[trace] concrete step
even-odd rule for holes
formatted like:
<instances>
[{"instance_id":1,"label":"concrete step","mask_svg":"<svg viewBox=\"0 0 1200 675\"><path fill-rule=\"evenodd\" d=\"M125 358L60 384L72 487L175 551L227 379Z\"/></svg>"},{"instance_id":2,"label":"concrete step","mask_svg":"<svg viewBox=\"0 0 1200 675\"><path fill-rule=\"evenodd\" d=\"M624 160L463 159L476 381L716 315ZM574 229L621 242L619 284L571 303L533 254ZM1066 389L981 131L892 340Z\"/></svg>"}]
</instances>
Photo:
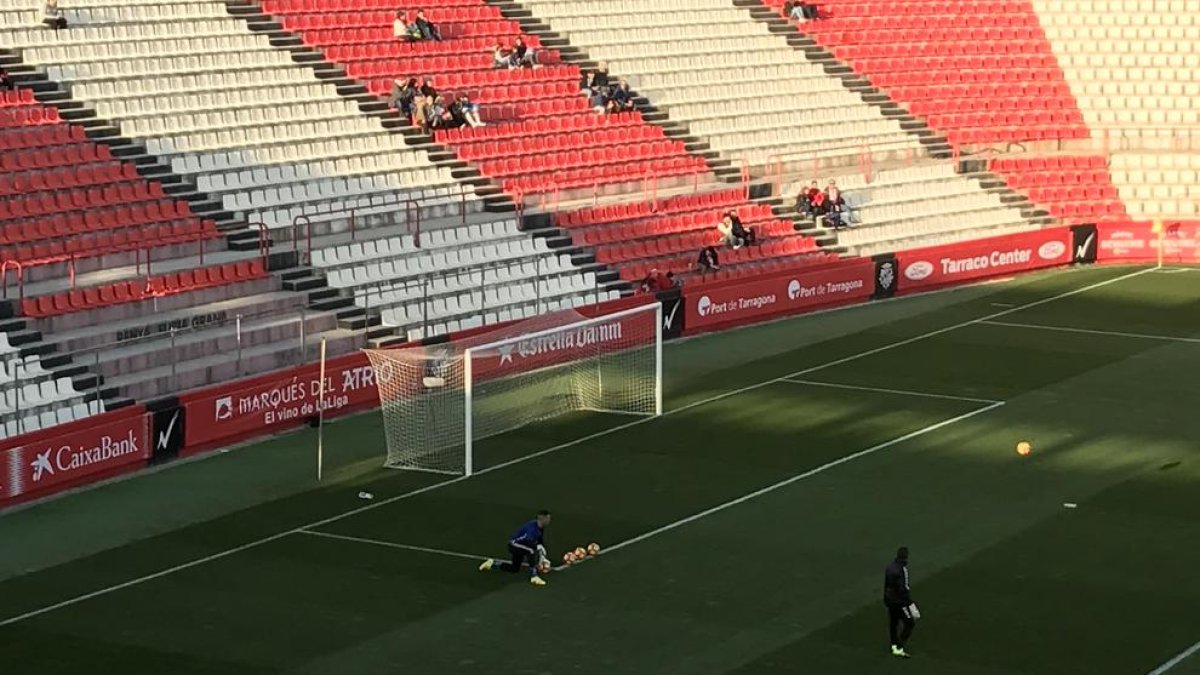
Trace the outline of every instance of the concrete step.
<instances>
[{"instance_id":1,"label":"concrete step","mask_svg":"<svg viewBox=\"0 0 1200 675\"><path fill-rule=\"evenodd\" d=\"M178 387L151 393L140 377L143 373L165 367L176 371L189 370L191 362L214 356L224 356L227 360L238 361L240 355L251 349L299 350L306 336L332 330L335 326L335 319L329 314L310 313L302 319L298 317L267 317L256 320L243 320L240 325L226 325L198 332L181 334L144 344L135 344L98 351L100 363L91 365L93 371L98 370L109 386L114 386L117 379L122 378L125 384L117 389L120 393L141 398L154 397L179 392ZM214 384L217 380L210 380L207 384ZM152 375L149 380L159 379Z\"/></svg>"},{"instance_id":2,"label":"concrete step","mask_svg":"<svg viewBox=\"0 0 1200 675\"><path fill-rule=\"evenodd\" d=\"M285 317L297 320L302 314L311 313L305 307L303 295L281 291L275 291L229 298L206 304L179 308L146 316L134 316L97 325L82 326L49 334L46 341L62 353L67 353L115 346L133 341L147 342L166 338L173 329L177 335L188 333L201 333L222 326L235 324L239 315L246 321Z\"/></svg>"}]
</instances>

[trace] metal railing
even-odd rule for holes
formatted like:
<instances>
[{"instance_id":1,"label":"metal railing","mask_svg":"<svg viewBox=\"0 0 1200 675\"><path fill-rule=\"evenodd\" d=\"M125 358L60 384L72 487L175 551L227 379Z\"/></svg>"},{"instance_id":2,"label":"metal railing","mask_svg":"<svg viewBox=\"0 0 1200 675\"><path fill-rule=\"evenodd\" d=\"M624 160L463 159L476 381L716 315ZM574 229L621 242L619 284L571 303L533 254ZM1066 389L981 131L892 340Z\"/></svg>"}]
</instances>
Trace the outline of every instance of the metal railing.
<instances>
[{"instance_id":1,"label":"metal railing","mask_svg":"<svg viewBox=\"0 0 1200 675\"><path fill-rule=\"evenodd\" d=\"M121 371L105 375L104 355L112 351L137 346L142 354L169 348L169 385L162 395L183 390L178 375L189 360L178 358L178 341L233 328L233 344L228 353L235 364L236 376L247 376L244 360L244 350L251 346L247 337L252 332L269 324L276 329L282 324L286 325L296 324L296 337L272 342L281 347L280 352L288 355L287 344L295 340L296 358L285 357L282 366L298 365L307 362L309 355L307 340L309 332L307 324L315 314L303 305L296 308L243 313L194 314L181 321L177 320L158 322L151 321L125 330L150 332L50 354L54 358L68 357L73 364L88 367L96 378L92 388L76 392L86 400L100 400L106 376L127 374ZM0 384L0 421L5 418L16 419L19 430L24 431L25 413L42 408L53 408L62 400L25 399L25 386L36 386L44 380L55 379L53 372L31 377L24 362L16 351L0 356L0 361L11 364L16 377ZM11 397L14 404L10 409L6 403ZM212 353L223 353L225 349L219 348ZM212 339L219 340L223 336L211 335Z\"/></svg>"},{"instance_id":2,"label":"metal railing","mask_svg":"<svg viewBox=\"0 0 1200 675\"><path fill-rule=\"evenodd\" d=\"M358 216L365 207L357 206L300 214L293 219L290 229L290 239L291 249L299 254L300 260L306 264L311 264L313 245L313 217L335 215L347 215L351 242L358 241ZM406 234L412 235L416 246L421 247L422 221L422 204L416 199L403 199L393 203L397 207L397 212L403 209ZM464 189L462 193L462 224L466 226L466 194ZM301 227L305 242L304 249L300 248Z\"/></svg>"},{"instance_id":3,"label":"metal railing","mask_svg":"<svg viewBox=\"0 0 1200 675\"><path fill-rule=\"evenodd\" d=\"M2 288L3 298L8 300L8 271L11 267L16 270L16 280L18 291L18 304L22 303L24 299L24 267L20 261L14 260L4 260L0 265L0 288Z\"/></svg>"}]
</instances>

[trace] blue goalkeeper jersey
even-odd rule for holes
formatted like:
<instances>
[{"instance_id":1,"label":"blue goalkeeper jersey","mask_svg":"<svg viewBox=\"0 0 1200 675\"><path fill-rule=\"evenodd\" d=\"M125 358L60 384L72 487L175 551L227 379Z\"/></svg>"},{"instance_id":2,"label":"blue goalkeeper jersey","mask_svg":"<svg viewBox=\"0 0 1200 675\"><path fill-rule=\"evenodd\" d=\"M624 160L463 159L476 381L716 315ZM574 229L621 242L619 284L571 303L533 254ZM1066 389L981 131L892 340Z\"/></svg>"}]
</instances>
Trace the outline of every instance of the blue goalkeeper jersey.
<instances>
[{"instance_id":1,"label":"blue goalkeeper jersey","mask_svg":"<svg viewBox=\"0 0 1200 675\"><path fill-rule=\"evenodd\" d=\"M512 536L509 543L514 546L532 551L539 545L543 545L543 530L535 519L524 523Z\"/></svg>"}]
</instances>

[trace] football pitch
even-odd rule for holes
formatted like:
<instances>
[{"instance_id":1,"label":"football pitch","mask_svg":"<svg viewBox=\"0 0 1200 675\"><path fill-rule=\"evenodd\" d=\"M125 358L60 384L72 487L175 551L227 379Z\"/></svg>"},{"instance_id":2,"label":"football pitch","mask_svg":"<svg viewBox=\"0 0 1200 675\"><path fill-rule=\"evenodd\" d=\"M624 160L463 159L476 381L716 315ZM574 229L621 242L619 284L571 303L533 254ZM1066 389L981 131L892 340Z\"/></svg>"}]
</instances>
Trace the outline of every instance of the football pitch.
<instances>
[{"instance_id":1,"label":"football pitch","mask_svg":"<svg viewBox=\"0 0 1200 675\"><path fill-rule=\"evenodd\" d=\"M327 480L313 480L314 433L309 429L0 516L0 670L20 674L218 675L414 673L548 675L690 674L1165 675L1200 675L1200 268L1104 267L1061 271L802 317L664 345L665 415L654 419L583 413L540 423L477 444L476 475L468 479L384 470L380 414L365 414L326 426ZM502 555L508 534L540 507L555 512L547 537L551 555L594 541L605 547L601 556L547 576L548 587L532 588L523 576L475 571L483 556ZM901 544L910 547L912 588L922 613L906 661L890 657L882 595L883 569ZM1033 454L1020 458L1013 449L1025 439Z\"/></svg>"}]
</instances>

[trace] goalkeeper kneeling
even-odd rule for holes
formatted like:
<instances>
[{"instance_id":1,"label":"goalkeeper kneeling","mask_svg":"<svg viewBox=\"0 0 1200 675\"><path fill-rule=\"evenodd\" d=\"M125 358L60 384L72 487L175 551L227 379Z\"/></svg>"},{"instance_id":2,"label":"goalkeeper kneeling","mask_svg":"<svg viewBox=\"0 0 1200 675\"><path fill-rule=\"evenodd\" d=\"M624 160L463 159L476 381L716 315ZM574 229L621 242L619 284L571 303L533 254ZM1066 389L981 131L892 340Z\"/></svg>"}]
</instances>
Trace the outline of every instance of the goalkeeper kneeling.
<instances>
[{"instance_id":1,"label":"goalkeeper kneeling","mask_svg":"<svg viewBox=\"0 0 1200 675\"><path fill-rule=\"evenodd\" d=\"M530 583L542 587L547 583L539 576L539 570L549 569L549 562L544 544L544 530L551 520L551 513L547 510L541 510L537 514L536 518L525 523L513 534L507 545L511 557L511 561L499 561L489 558L480 565L480 571L498 570L513 573L519 572L523 564L528 564L530 571Z\"/></svg>"}]
</instances>

